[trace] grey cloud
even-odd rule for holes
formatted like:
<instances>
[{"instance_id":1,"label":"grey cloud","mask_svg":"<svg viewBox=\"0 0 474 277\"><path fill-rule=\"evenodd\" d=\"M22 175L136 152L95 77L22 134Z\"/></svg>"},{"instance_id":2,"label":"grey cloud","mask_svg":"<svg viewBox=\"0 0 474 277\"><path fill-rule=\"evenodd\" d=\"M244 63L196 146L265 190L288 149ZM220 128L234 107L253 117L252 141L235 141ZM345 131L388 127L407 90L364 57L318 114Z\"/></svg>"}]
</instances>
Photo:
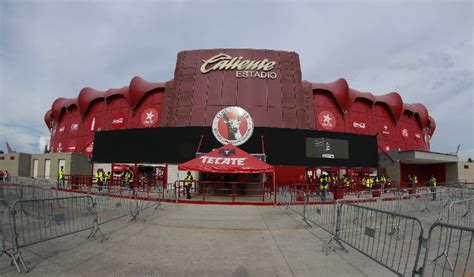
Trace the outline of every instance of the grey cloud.
<instances>
[{"instance_id":1,"label":"grey cloud","mask_svg":"<svg viewBox=\"0 0 474 277\"><path fill-rule=\"evenodd\" d=\"M133 76L138 75L150 81L166 81L172 78L178 50L209 48L260 48L296 51L300 54L303 78L313 82L329 82L344 76L355 89L381 94L398 90L406 102L420 102L425 104L438 122L438 129L433 139L432 148L438 151L452 151L452 135L455 131L462 137L463 149L474 149L474 137L472 133L473 114L468 112L456 115L461 122L449 122L447 108L457 109L473 103L473 39L472 1L448 1L368 2L243 1L1 1L1 44L0 125L0 144L4 139L23 141L17 147L24 151L36 151L38 138L48 133L43 121L44 114L57 97L76 97L82 87L89 86L100 90L127 85ZM471 123L468 128L462 122Z\"/></svg>"}]
</instances>

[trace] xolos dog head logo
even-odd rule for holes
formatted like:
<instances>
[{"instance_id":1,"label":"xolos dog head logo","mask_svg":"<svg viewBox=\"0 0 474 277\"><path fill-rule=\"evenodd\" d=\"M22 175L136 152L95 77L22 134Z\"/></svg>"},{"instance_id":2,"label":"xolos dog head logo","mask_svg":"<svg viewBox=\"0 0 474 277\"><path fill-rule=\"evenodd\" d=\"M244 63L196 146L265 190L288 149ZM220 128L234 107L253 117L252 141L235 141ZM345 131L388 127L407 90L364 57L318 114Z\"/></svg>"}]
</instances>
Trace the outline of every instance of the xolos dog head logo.
<instances>
[{"instance_id":1,"label":"xolos dog head logo","mask_svg":"<svg viewBox=\"0 0 474 277\"><path fill-rule=\"evenodd\" d=\"M227 107L217 113L213 121L212 129L215 136L217 140L223 144L232 144L237 146L241 145L247 141L251 136L253 132L254 125L253 121L248 112L243 109L239 107Z\"/></svg>"}]
</instances>

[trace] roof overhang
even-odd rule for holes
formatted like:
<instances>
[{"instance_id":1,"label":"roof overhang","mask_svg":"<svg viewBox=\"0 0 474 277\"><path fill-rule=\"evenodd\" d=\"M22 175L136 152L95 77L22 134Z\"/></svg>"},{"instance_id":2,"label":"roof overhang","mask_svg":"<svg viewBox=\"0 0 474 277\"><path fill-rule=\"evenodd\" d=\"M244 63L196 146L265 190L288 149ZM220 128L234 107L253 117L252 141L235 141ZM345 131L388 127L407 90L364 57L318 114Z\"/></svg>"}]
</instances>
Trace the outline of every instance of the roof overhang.
<instances>
[{"instance_id":1,"label":"roof overhang","mask_svg":"<svg viewBox=\"0 0 474 277\"><path fill-rule=\"evenodd\" d=\"M449 163L453 163L458 162L458 156L455 154L440 153L424 151L398 151L390 151L389 154L393 159L398 161L403 164L430 164Z\"/></svg>"}]
</instances>

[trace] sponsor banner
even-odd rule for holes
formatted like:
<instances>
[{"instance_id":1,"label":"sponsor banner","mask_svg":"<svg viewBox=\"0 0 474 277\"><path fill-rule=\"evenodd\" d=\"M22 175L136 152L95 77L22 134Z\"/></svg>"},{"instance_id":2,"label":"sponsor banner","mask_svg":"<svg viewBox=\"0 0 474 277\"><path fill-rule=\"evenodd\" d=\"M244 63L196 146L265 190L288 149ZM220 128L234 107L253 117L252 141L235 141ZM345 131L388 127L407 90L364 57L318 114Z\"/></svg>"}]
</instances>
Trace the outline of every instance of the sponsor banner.
<instances>
[{"instance_id":1,"label":"sponsor banner","mask_svg":"<svg viewBox=\"0 0 474 277\"><path fill-rule=\"evenodd\" d=\"M200 68L200 72L203 74L206 74L212 71L235 71L235 78L247 78L270 79L277 79L277 72L272 71L277 62L266 59L260 60L252 60L244 59L242 56L238 57L233 57L229 55L223 53L219 53L219 54L202 61L203 62Z\"/></svg>"},{"instance_id":2,"label":"sponsor banner","mask_svg":"<svg viewBox=\"0 0 474 277\"><path fill-rule=\"evenodd\" d=\"M368 124L367 119L365 119L360 117L356 117L351 120L351 125L353 129L354 129L356 133L368 133Z\"/></svg>"},{"instance_id":3,"label":"sponsor banner","mask_svg":"<svg viewBox=\"0 0 474 277\"><path fill-rule=\"evenodd\" d=\"M422 134L419 132L415 132L414 135L416 141L418 142L422 141Z\"/></svg>"},{"instance_id":4,"label":"sponsor banner","mask_svg":"<svg viewBox=\"0 0 474 277\"><path fill-rule=\"evenodd\" d=\"M319 113L318 117L318 121L322 128L326 130L332 130L336 127L337 123L337 121L336 117L332 112L328 111L323 111Z\"/></svg>"},{"instance_id":5,"label":"sponsor banner","mask_svg":"<svg viewBox=\"0 0 474 277\"><path fill-rule=\"evenodd\" d=\"M254 124L252 119L249 113L240 107L233 106L225 108L218 112L214 118L212 126L212 130L214 135L219 142L225 145L230 144L237 146L241 145L247 141L251 137L254 128Z\"/></svg>"},{"instance_id":6,"label":"sponsor banner","mask_svg":"<svg viewBox=\"0 0 474 277\"><path fill-rule=\"evenodd\" d=\"M68 145L67 150L67 152L75 152L77 147L77 142L75 140L71 140Z\"/></svg>"},{"instance_id":7,"label":"sponsor banner","mask_svg":"<svg viewBox=\"0 0 474 277\"><path fill-rule=\"evenodd\" d=\"M65 126L63 125L58 127L58 132L57 130L58 135L60 135L64 134L65 130Z\"/></svg>"},{"instance_id":8,"label":"sponsor banner","mask_svg":"<svg viewBox=\"0 0 474 277\"><path fill-rule=\"evenodd\" d=\"M94 115L90 121L88 125L88 129L93 132L94 130L95 132L98 128L99 123L97 118Z\"/></svg>"},{"instance_id":9,"label":"sponsor banner","mask_svg":"<svg viewBox=\"0 0 474 277\"><path fill-rule=\"evenodd\" d=\"M112 117L111 124L111 128L114 129L119 129L123 127L125 123L125 114L122 112L120 112L116 114Z\"/></svg>"},{"instance_id":10,"label":"sponsor banner","mask_svg":"<svg viewBox=\"0 0 474 277\"><path fill-rule=\"evenodd\" d=\"M401 136L403 140L408 140L409 136L409 132L407 128L402 128L401 131Z\"/></svg>"},{"instance_id":11,"label":"sponsor banner","mask_svg":"<svg viewBox=\"0 0 474 277\"><path fill-rule=\"evenodd\" d=\"M200 159L202 164L206 164L223 165L232 165L245 166L245 160L248 158L239 158L219 157L214 157L202 156L198 158Z\"/></svg>"},{"instance_id":12,"label":"sponsor banner","mask_svg":"<svg viewBox=\"0 0 474 277\"><path fill-rule=\"evenodd\" d=\"M73 133L77 132L79 128L79 123L72 123L70 126L70 132Z\"/></svg>"},{"instance_id":13,"label":"sponsor banner","mask_svg":"<svg viewBox=\"0 0 474 277\"><path fill-rule=\"evenodd\" d=\"M391 133L391 129L389 124L387 123L383 123L385 124L382 124L380 132L382 135L389 136Z\"/></svg>"},{"instance_id":14,"label":"sponsor banner","mask_svg":"<svg viewBox=\"0 0 474 277\"><path fill-rule=\"evenodd\" d=\"M94 143L94 141L91 141L87 146L85 149L84 153L87 155L92 155L93 151Z\"/></svg>"},{"instance_id":15,"label":"sponsor banner","mask_svg":"<svg viewBox=\"0 0 474 277\"><path fill-rule=\"evenodd\" d=\"M63 146L62 142L59 142L56 148L56 152L62 152L63 150Z\"/></svg>"},{"instance_id":16,"label":"sponsor banner","mask_svg":"<svg viewBox=\"0 0 474 277\"><path fill-rule=\"evenodd\" d=\"M142 112L140 122L146 127L150 127L154 125L158 120L158 113L156 109L154 108L147 108Z\"/></svg>"}]
</instances>

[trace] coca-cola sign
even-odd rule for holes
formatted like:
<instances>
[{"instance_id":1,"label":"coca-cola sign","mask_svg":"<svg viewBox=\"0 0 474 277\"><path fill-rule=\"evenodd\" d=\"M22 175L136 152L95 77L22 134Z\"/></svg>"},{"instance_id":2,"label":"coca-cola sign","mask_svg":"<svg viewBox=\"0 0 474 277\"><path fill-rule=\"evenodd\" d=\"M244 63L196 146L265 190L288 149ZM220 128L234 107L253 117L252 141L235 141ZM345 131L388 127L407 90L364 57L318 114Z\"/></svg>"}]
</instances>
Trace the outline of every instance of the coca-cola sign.
<instances>
[{"instance_id":1,"label":"coca-cola sign","mask_svg":"<svg viewBox=\"0 0 474 277\"><path fill-rule=\"evenodd\" d=\"M382 134L387 136L390 135L390 128L388 123L386 123L382 125L381 132Z\"/></svg>"},{"instance_id":2,"label":"coca-cola sign","mask_svg":"<svg viewBox=\"0 0 474 277\"><path fill-rule=\"evenodd\" d=\"M121 112L118 113L112 117L111 125L112 129L119 129L123 127L125 123L125 114Z\"/></svg>"},{"instance_id":3,"label":"coca-cola sign","mask_svg":"<svg viewBox=\"0 0 474 277\"><path fill-rule=\"evenodd\" d=\"M365 122L361 122L353 121L352 127L353 126L355 128L362 129L366 129L366 124Z\"/></svg>"}]
</instances>

